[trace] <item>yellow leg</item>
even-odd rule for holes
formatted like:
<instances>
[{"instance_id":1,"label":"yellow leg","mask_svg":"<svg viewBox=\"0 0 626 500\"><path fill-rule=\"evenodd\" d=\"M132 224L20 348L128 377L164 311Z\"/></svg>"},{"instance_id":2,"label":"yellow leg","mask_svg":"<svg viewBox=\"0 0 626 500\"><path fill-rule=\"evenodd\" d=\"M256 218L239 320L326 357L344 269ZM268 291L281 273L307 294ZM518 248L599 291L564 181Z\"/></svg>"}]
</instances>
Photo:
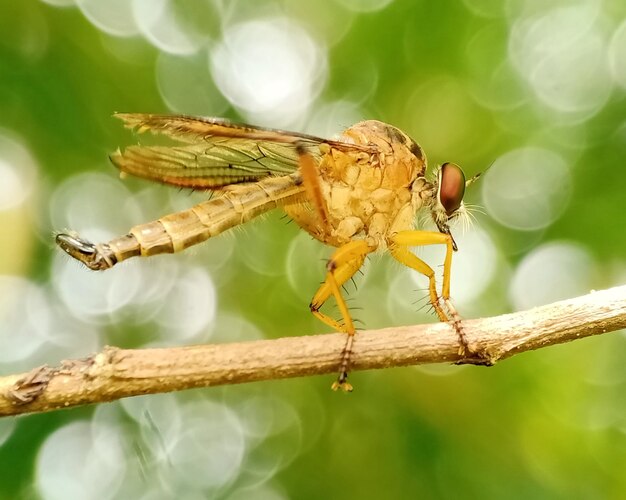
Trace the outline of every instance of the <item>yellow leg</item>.
<instances>
[{"instance_id":1,"label":"yellow leg","mask_svg":"<svg viewBox=\"0 0 626 500\"><path fill-rule=\"evenodd\" d=\"M391 237L389 243L389 251L396 260L426 276L429 280L429 298L440 320L444 322L451 321L459 339L459 354L464 356L468 349L467 341L461 325L460 317L450 300L450 286L451 264L453 248L453 241L450 235L438 232L422 231L402 231ZM448 313L443 310L439 301L439 296L436 289L435 274L432 268L410 251L409 247L416 246L432 245L433 244L446 244L446 254L443 269L443 281L441 297Z\"/></svg>"},{"instance_id":2,"label":"yellow leg","mask_svg":"<svg viewBox=\"0 0 626 500\"><path fill-rule=\"evenodd\" d=\"M348 371L355 331L354 325L345 301L340 292L340 286L353 276L361 266L366 256L371 250L365 241L360 240L349 242L335 251L327 263L327 274L325 280L316 293L311 301L310 308L313 314L322 321L336 330L341 331L347 334L346 343L342 355L338 379L332 386L333 390L340 388L348 392L352 390L352 386L347 381ZM343 319L343 324L321 312L320 309L331 296L334 296Z\"/></svg>"},{"instance_id":3,"label":"yellow leg","mask_svg":"<svg viewBox=\"0 0 626 500\"><path fill-rule=\"evenodd\" d=\"M426 231L403 231L396 234L390 238L389 250L391 254L396 260L426 276L429 280L429 291L430 301L441 321L448 321L448 317L444 312L439 303L439 297L436 289L435 274L432 268L410 251L409 246L420 246L436 244L445 244L447 248L446 255L444 262L443 277L442 296L444 300L449 299L450 293L450 273L452 253L453 249L452 244L452 238L448 235L443 233Z\"/></svg>"},{"instance_id":4,"label":"yellow leg","mask_svg":"<svg viewBox=\"0 0 626 500\"><path fill-rule=\"evenodd\" d=\"M329 231L328 217L328 213L321 187L319 179L319 174L315 160L300 143L296 147L299 157L299 164L305 190L308 200L313 206L317 213L322 231Z\"/></svg>"}]
</instances>

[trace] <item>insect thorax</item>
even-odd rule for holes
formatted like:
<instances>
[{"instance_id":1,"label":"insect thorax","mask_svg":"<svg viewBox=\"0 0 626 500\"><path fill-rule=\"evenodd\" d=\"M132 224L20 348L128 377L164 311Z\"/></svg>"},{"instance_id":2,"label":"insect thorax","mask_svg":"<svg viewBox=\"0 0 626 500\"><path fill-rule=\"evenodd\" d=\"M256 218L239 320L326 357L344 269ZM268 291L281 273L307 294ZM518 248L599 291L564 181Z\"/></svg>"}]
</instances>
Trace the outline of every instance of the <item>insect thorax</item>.
<instances>
[{"instance_id":1,"label":"insect thorax","mask_svg":"<svg viewBox=\"0 0 626 500\"><path fill-rule=\"evenodd\" d=\"M335 246L340 246L354 239L366 239L372 247L382 249L386 247L387 236L397 232L414 228L415 212L423 205L422 192L429 187L424 178L426 159L418 145L398 129L378 121L361 122L346 130L339 140L346 143L372 147L370 152L355 149L327 146L319 166L320 176L319 182L328 213L328 226L324 228L316 211L308 202L285 207L288 214L304 229L322 242Z\"/></svg>"}]
</instances>

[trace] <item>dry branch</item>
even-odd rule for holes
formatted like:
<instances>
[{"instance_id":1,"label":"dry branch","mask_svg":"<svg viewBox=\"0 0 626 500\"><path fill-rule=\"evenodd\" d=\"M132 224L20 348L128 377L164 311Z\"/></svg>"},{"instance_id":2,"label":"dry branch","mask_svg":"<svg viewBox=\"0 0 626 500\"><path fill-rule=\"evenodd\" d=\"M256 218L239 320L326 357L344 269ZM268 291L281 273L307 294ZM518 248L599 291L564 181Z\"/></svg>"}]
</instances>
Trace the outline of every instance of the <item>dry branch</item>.
<instances>
[{"instance_id":1,"label":"dry branch","mask_svg":"<svg viewBox=\"0 0 626 500\"><path fill-rule=\"evenodd\" d=\"M38 367L27 373L0 377L0 415L13 415L32 412L41 412L87 404L110 401L135 395L160 393L194 388L331 373L337 372L345 339L344 334L331 334L225 344L169 348L132 350L107 347L101 352L86 359L63 361L59 367ZM463 322L463 328L475 357L468 359L459 357L457 334L450 325L442 323L391 328L358 332L354 346L352 371L441 362L483 364L491 364L518 353L620 329L626 327L626 285L512 314Z\"/></svg>"}]
</instances>

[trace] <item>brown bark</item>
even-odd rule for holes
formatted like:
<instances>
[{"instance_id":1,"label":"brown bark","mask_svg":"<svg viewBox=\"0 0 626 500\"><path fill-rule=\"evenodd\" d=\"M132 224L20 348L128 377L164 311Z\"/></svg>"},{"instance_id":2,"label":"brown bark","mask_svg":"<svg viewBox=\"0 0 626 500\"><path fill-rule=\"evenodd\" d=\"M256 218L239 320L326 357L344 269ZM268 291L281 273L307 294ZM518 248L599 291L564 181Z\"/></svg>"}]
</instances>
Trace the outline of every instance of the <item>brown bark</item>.
<instances>
[{"instance_id":1,"label":"brown bark","mask_svg":"<svg viewBox=\"0 0 626 500\"><path fill-rule=\"evenodd\" d=\"M26 373L0 377L0 415L13 415L32 412L41 412L87 404L110 401L135 395L160 393L202 387L332 373L338 369L345 340L344 334L305 336L227 344L135 350L106 347L103 351L85 359L64 361L57 367L38 367ZM626 327L626 285L516 313L487 318L463 321L463 330L474 355L463 359L458 353L459 346L456 332L450 325L442 323L391 328L358 332L355 343L351 371L431 363L456 363L491 364L519 353L619 329Z\"/></svg>"}]
</instances>

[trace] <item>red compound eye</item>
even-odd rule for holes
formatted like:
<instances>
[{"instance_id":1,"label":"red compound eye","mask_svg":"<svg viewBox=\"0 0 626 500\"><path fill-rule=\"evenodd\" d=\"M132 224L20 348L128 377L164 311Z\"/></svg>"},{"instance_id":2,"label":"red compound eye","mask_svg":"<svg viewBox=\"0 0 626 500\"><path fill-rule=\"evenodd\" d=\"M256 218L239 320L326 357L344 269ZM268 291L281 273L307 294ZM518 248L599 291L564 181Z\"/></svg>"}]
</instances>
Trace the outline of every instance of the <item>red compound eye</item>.
<instances>
[{"instance_id":1,"label":"red compound eye","mask_svg":"<svg viewBox=\"0 0 626 500\"><path fill-rule=\"evenodd\" d=\"M450 216L459 209L464 195L466 182L464 173L458 165L451 163L444 163L440 169L439 178L439 182L438 197L439 201L444 208L448 216Z\"/></svg>"}]
</instances>

